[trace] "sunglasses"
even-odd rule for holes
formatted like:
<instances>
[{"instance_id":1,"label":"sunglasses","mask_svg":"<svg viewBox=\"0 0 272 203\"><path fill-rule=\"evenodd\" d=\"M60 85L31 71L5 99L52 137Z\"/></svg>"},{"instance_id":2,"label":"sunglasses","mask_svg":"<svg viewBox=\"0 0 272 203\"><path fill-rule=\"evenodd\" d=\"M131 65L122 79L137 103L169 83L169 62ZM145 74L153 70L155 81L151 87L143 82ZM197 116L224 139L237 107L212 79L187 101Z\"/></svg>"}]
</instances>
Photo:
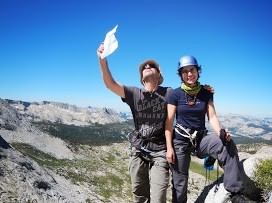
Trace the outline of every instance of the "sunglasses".
<instances>
[{"instance_id":1,"label":"sunglasses","mask_svg":"<svg viewBox=\"0 0 272 203\"><path fill-rule=\"evenodd\" d=\"M142 71L150 67L150 68L154 68L158 70L158 68L155 64L151 63L147 63L149 64L145 64L142 68ZM148 66L147 67L147 65L148 65Z\"/></svg>"}]
</instances>

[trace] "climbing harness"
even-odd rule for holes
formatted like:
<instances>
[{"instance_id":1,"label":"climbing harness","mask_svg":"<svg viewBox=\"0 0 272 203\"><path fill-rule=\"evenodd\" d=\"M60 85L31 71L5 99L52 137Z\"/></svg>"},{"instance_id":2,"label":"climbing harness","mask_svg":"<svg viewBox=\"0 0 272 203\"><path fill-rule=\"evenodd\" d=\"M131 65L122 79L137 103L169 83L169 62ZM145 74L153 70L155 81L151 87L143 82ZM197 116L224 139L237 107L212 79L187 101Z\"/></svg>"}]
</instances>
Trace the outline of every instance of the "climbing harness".
<instances>
[{"instance_id":1,"label":"climbing harness","mask_svg":"<svg viewBox=\"0 0 272 203\"><path fill-rule=\"evenodd\" d=\"M198 131L194 130L194 131L191 135L191 132L189 132L181 125L177 123L176 122L176 126L175 131L182 136L190 139L190 141L194 148L196 148L196 144L197 144L195 141L195 139L197 135ZM182 131L183 132L187 134L183 134L177 129L181 129ZM189 130L191 131L191 129Z\"/></svg>"},{"instance_id":2,"label":"climbing harness","mask_svg":"<svg viewBox=\"0 0 272 203\"><path fill-rule=\"evenodd\" d=\"M185 128L181 125L177 123L176 122L175 131L176 132L183 137L184 137L190 140L190 142L191 146L188 146L190 150L191 154L195 156L196 155L196 151L203 137L206 136L208 131L206 130L202 130L198 131L193 129Z\"/></svg>"}]
</instances>

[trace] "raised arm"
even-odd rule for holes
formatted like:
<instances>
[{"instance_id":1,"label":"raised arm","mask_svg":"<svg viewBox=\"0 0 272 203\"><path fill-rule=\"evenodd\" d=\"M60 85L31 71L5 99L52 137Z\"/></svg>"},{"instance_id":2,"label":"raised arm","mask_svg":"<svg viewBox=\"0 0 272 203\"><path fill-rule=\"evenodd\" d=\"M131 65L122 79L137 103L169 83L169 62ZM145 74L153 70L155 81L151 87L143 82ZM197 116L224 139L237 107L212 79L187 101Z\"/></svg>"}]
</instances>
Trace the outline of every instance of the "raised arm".
<instances>
[{"instance_id":1,"label":"raised arm","mask_svg":"<svg viewBox=\"0 0 272 203\"><path fill-rule=\"evenodd\" d=\"M104 50L104 46L102 43L97 50L98 60L99 60L100 68L102 76L102 78L106 87L116 94L123 98L125 98L124 86L120 83L117 83L112 76L108 66L107 60L106 58L102 59L101 59L100 55L103 51Z\"/></svg>"}]
</instances>

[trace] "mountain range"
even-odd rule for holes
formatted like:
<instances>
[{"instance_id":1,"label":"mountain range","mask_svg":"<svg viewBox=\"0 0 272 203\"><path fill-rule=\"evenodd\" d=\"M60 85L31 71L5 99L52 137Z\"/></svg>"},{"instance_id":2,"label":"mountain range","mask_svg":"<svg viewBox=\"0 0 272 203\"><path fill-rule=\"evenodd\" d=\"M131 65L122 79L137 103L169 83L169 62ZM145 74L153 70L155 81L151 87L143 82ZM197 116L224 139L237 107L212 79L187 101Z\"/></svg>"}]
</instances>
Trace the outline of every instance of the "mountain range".
<instances>
[{"instance_id":1,"label":"mountain range","mask_svg":"<svg viewBox=\"0 0 272 203\"><path fill-rule=\"evenodd\" d=\"M118 112L113 109L92 107L83 108L65 103L44 101L40 102L31 102L0 99L0 199L6 202L64 202L132 202L127 167L129 152L129 143L126 135L134 129L131 113L125 112ZM219 116L222 126L229 129L236 141L242 143L262 143L256 147L247 148L247 152L253 153L262 147L266 143L271 145L272 131L272 118L256 118L248 116L226 114ZM194 172L190 171L189 188L190 194L187 202L191 203L200 198L201 191L206 187L205 177ZM171 202L171 189L169 185L168 202ZM213 133L208 123L207 128ZM249 153L243 156L250 156Z\"/></svg>"},{"instance_id":2,"label":"mountain range","mask_svg":"<svg viewBox=\"0 0 272 203\"><path fill-rule=\"evenodd\" d=\"M130 112L118 112L113 109L92 107L90 106L85 108L65 103L44 101L40 102L32 102L20 101L5 99L7 100L2 100L2 104L5 101L11 108L11 109L18 118L30 121L38 122L42 121L55 122L69 125L82 126L87 126L93 123L103 124L116 123L121 123L132 119L132 116ZM259 141L265 141L270 142L272 139L272 118L265 117L263 118L234 114L218 114L218 116L223 128L227 128L231 132L233 137L239 142L250 142L250 140ZM208 123L206 125L210 133L213 133L213 131ZM6 119L3 114L0 120L0 124L4 123L1 119ZM6 123L6 125L15 126L11 123Z\"/></svg>"}]
</instances>

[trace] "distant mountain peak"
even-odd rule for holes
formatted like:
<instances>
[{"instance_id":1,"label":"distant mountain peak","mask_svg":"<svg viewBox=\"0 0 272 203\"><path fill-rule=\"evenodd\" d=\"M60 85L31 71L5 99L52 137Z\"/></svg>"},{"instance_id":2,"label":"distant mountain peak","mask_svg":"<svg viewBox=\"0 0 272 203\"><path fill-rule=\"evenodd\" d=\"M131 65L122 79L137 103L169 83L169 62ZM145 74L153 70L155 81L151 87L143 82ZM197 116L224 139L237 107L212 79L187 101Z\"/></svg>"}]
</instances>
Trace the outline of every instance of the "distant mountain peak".
<instances>
[{"instance_id":1,"label":"distant mountain peak","mask_svg":"<svg viewBox=\"0 0 272 203\"><path fill-rule=\"evenodd\" d=\"M91 123L97 123L102 124L123 122L127 120L121 117L118 112L112 109L105 108L85 107L87 108L79 107L66 103L49 101L35 102L29 102L12 100L6 99L5 101L22 117L26 118L33 121L43 121L58 122L70 125L72 124L81 126L85 125L89 125Z\"/></svg>"}]
</instances>

